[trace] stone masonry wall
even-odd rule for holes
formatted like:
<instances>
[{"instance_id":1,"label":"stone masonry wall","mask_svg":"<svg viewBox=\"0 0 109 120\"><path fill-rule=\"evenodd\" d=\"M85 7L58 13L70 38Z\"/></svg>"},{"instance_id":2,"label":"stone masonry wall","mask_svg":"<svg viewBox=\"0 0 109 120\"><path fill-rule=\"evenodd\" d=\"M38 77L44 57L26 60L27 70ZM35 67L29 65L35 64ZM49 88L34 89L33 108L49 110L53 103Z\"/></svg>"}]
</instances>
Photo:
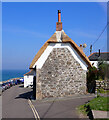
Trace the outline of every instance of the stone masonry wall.
<instances>
[{"instance_id":1,"label":"stone masonry wall","mask_svg":"<svg viewBox=\"0 0 109 120\"><path fill-rule=\"evenodd\" d=\"M109 80L96 80L96 87L95 91L97 94L97 88L99 90L100 89L109 90Z\"/></svg>"},{"instance_id":2,"label":"stone masonry wall","mask_svg":"<svg viewBox=\"0 0 109 120\"><path fill-rule=\"evenodd\" d=\"M70 96L74 94L82 94L86 92L86 71L84 71L80 65L74 58L70 52L67 48L54 48L48 57L44 64L40 70L40 71L38 75L38 80L40 83L41 89L40 87L41 93L41 98L50 97L57 97ZM37 93L38 89L37 89L36 93ZM37 94L36 95L37 97Z\"/></svg>"}]
</instances>

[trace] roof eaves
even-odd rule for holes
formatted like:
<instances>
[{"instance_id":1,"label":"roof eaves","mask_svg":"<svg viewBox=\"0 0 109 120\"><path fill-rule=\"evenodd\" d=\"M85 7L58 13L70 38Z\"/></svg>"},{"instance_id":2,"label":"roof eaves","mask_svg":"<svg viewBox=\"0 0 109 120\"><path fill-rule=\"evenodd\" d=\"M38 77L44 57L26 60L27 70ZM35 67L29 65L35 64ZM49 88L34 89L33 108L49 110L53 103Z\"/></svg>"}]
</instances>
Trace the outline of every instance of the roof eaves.
<instances>
[{"instance_id":1,"label":"roof eaves","mask_svg":"<svg viewBox=\"0 0 109 120\"><path fill-rule=\"evenodd\" d=\"M73 47L75 48L78 53L82 58L84 61L85 59L86 65L87 63L89 67L93 67L92 66L88 58L84 53L74 41L69 37L64 33L66 32L63 32L63 35L62 42L70 42ZM50 42L54 43L58 42L56 38L56 33L55 33L50 37L52 38L48 39L38 52L35 56L30 66L30 69L34 67L33 66L35 63L39 58L42 54L49 44Z\"/></svg>"},{"instance_id":2,"label":"roof eaves","mask_svg":"<svg viewBox=\"0 0 109 120\"><path fill-rule=\"evenodd\" d=\"M24 74L24 76L30 73L32 70L30 70L30 71Z\"/></svg>"},{"instance_id":3,"label":"roof eaves","mask_svg":"<svg viewBox=\"0 0 109 120\"><path fill-rule=\"evenodd\" d=\"M63 39L64 37L63 42L70 42L73 47L75 48L78 53L82 58L84 61L85 59L86 65L87 63L89 67L93 67L92 66L88 58L85 54L75 42L69 37L65 34L65 31L64 34L65 38L64 36Z\"/></svg>"}]
</instances>

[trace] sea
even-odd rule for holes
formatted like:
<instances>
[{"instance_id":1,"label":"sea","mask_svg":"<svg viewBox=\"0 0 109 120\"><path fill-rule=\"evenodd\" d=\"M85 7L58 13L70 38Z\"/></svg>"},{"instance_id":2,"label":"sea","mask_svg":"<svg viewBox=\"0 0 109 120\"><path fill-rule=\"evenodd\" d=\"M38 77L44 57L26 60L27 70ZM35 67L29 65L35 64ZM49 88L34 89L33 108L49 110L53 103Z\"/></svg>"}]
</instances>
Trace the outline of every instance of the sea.
<instances>
[{"instance_id":1,"label":"sea","mask_svg":"<svg viewBox=\"0 0 109 120\"><path fill-rule=\"evenodd\" d=\"M25 77L23 75L28 72L30 71L28 70L1 70L0 73L0 83L2 81L6 81L10 79L14 78Z\"/></svg>"}]
</instances>

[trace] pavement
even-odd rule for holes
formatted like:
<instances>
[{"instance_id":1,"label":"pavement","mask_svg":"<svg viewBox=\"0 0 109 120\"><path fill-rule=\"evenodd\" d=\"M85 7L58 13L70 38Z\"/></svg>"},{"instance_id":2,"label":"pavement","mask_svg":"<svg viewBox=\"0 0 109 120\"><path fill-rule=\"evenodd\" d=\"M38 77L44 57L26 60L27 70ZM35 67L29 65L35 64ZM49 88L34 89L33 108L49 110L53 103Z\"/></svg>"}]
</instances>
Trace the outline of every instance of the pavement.
<instances>
[{"instance_id":1,"label":"pavement","mask_svg":"<svg viewBox=\"0 0 109 120\"><path fill-rule=\"evenodd\" d=\"M18 86L14 86L4 92L3 91L2 98L2 117L5 118L79 118L79 115L76 110L77 106L81 105L89 101L94 98L94 95L79 95L81 96L75 95L70 97L64 98L56 98L41 100L40 101L34 100L29 100L28 97L30 97L32 93L32 89L30 88L23 88L23 86L21 85L16 85Z\"/></svg>"},{"instance_id":2,"label":"pavement","mask_svg":"<svg viewBox=\"0 0 109 120\"><path fill-rule=\"evenodd\" d=\"M92 110L93 116L95 119L100 118L109 118L109 111L102 111Z\"/></svg>"}]
</instances>

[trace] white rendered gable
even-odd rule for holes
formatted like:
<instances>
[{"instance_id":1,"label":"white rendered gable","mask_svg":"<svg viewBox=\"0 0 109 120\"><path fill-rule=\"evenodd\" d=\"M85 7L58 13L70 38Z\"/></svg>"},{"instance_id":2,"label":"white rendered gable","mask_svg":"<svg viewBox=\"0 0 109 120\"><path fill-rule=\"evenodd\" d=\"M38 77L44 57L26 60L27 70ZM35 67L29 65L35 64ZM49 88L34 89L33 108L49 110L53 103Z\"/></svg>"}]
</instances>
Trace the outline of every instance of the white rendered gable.
<instances>
[{"instance_id":1,"label":"white rendered gable","mask_svg":"<svg viewBox=\"0 0 109 120\"><path fill-rule=\"evenodd\" d=\"M76 61L78 61L83 69L83 70L87 70L88 65L85 63L85 62L75 50L71 45L70 43L50 43L47 47L43 53L34 65L33 68L36 66L37 66L37 69L41 69L43 65L47 59L49 55L53 49L54 48L68 48L68 49L71 53L73 57L74 57Z\"/></svg>"},{"instance_id":2,"label":"white rendered gable","mask_svg":"<svg viewBox=\"0 0 109 120\"><path fill-rule=\"evenodd\" d=\"M56 33L56 37L58 42L62 42L63 32L63 30L59 31L54 32Z\"/></svg>"}]
</instances>

